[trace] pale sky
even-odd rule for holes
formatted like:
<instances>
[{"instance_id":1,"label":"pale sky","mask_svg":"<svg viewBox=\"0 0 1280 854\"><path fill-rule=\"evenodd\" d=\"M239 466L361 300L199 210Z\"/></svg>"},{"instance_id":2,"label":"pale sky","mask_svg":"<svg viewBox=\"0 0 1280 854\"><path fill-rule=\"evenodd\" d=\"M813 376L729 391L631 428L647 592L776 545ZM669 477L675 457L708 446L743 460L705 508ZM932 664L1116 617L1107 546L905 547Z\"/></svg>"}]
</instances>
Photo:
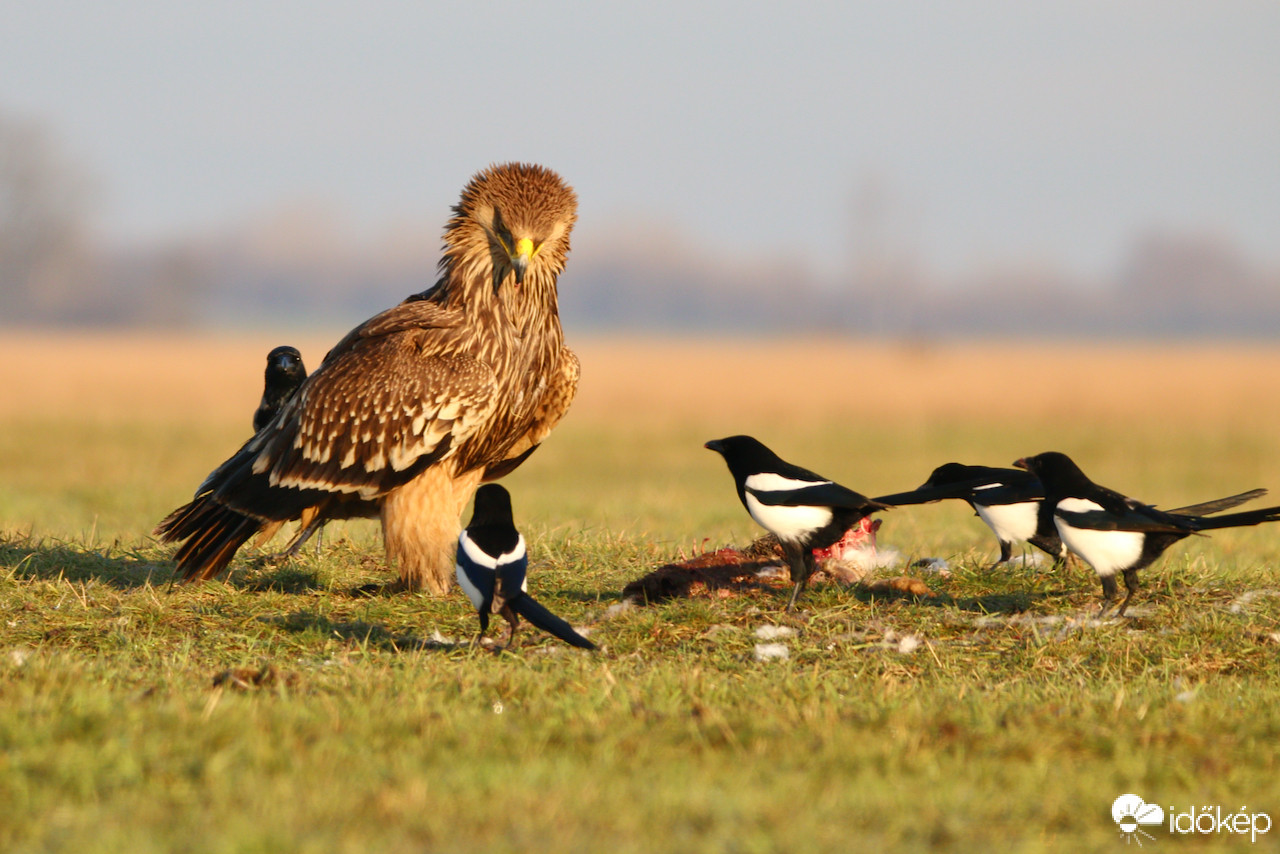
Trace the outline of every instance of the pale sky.
<instances>
[{"instance_id":1,"label":"pale sky","mask_svg":"<svg viewBox=\"0 0 1280 854\"><path fill-rule=\"evenodd\" d=\"M940 276L962 276L995 265L1046 265L1085 277L1113 270L1136 233L1154 227L1220 232L1257 260L1280 266L1280 2L1252 2L823 2L337 2L333 0L204 3L79 0L0 0L0 112L41 121L100 182L97 226L112 241L151 240L220 227L304 199L333 205L370 230L404 219L441 223L469 175L493 161L534 160L559 171L580 193L578 244L646 222L667 222L721 255L805 257L820 274L849 263L855 189L873 185L887 202L881 234Z\"/></svg>"}]
</instances>

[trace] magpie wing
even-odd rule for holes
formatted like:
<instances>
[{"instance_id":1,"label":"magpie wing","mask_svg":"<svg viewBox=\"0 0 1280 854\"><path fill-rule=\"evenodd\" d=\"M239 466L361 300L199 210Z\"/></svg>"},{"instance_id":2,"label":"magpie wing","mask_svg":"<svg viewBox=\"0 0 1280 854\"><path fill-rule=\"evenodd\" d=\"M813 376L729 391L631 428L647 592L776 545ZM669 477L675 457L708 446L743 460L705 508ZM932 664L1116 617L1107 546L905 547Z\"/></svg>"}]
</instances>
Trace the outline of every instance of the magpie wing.
<instances>
[{"instance_id":1,"label":"magpie wing","mask_svg":"<svg viewBox=\"0 0 1280 854\"><path fill-rule=\"evenodd\" d=\"M1065 510L1059 507L1054 512L1057 517L1070 526L1075 528L1100 531L1124 531L1146 533L1194 533L1195 528L1189 520L1178 522L1175 517L1165 518L1166 514L1156 511L1151 513L1140 511L1154 509L1145 506L1141 508L1133 508L1126 512L1116 513L1106 509L1077 511Z\"/></svg>"},{"instance_id":2,"label":"magpie wing","mask_svg":"<svg viewBox=\"0 0 1280 854\"><path fill-rule=\"evenodd\" d=\"M763 504L771 506L823 506L862 510L869 513L878 510L889 509L889 505L869 498L848 488L832 482L824 482L786 490L760 490L746 489Z\"/></svg>"}]
</instances>

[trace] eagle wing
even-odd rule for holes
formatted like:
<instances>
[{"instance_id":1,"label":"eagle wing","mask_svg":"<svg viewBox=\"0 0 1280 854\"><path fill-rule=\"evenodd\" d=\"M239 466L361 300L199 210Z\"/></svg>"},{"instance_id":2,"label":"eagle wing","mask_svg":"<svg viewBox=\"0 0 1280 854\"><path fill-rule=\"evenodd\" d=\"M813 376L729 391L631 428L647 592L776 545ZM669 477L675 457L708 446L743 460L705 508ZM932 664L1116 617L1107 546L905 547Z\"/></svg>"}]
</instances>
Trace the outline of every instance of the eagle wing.
<instances>
[{"instance_id":1,"label":"eagle wing","mask_svg":"<svg viewBox=\"0 0 1280 854\"><path fill-rule=\"evenodd\" d=\"M461 314L430 301L405 302L367 321L339 343L270 424L246 444L238 456L224 465L226 477L210 477L216 499L230 508L261 518L289 518L334 492L373 500L414 478L422 469L445 457L480 428L492 414L497 400L494 369L467 352ZM296 501L281 501L281 490L295 490Z\"/></svg>"}]
</instances>

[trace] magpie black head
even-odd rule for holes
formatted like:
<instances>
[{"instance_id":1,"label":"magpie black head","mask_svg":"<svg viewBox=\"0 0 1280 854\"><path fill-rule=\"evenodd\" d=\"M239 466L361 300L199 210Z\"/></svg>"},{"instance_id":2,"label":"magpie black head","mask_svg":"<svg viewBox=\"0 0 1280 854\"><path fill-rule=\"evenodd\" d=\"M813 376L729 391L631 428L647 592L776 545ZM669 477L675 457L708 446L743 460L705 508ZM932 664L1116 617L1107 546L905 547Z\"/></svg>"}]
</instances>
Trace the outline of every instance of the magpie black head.
<instances>
[{"instance_id":1,"label":"magpie black head","mask_svg":"<svg viewBox=\"0 0 1280 854\"><path fill-rule=\"evenodd\" d=\"M1044 486L1046 491L1059 495L1083 495L1096 488L1095 484L1089 479L1070 457L1060 452L1045 452L1033 456L1022 458L1014 462L1015 466L1029 471L1037 477Z\"/></svg>"},{"instance_id":2,"label":"magpie black head","mask_svg":"<svg viewBox=\"0 0 1280 854\"><path fill-rule=\"evenodd\" d=\"M508 552L517 547L520 536L514 524L511 499L507 490L499 484L484 484L475 493L472 518L466 529L466 535L488 554L495 557Z\"/></svg>"},{"instance_id":3,"label":"magpie black head","mask_svg":"<svg viewBox=\"0 0 1280 854\"><path fill-rule=\"evenodd\" d=\"M494 525L514 527L512 505L509 492L501 485L492 483L483 485L475 492L473 513L468 528Z\"/></svg>"},{"instance_id":4,"label":"magpie black head","mask_svg":"<svg viewBox=\"0 0 1280 854\"><path fill-rule=\"evenodd\" d=\"M762 443L753 437L744 435L737 435L706 442L704 447L720 453L735 477L744 477L753 473L782 471L789 465Z\"/></svg>"}]
</instances>

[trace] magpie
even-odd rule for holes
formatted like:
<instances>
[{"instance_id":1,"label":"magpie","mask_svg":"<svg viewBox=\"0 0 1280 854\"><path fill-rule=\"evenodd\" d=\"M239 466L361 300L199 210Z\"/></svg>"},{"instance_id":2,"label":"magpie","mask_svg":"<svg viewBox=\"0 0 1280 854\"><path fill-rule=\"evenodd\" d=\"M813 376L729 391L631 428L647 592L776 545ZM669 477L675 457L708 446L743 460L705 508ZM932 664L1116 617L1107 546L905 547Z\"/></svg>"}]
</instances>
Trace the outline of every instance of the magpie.
<instances>
[{"instance_id":1,"label":"magpie","mask_svg":"<svg viewBox=\"0 0 1280 854\"><path fill-rule=\"evenodd\" d=\"M1053 557L1057 567L1065 561L1067 554L1051 514L1041 512L1045 491L1037 477L1028 470L959 464L953 462L937 467L920 487L912 491L877 497L877 501L897 506L927 503L948 499L961 499L967 502L995 534L1000 544L1000 557L995 566L1006 562L1011 558L1013 545L1018 542L1028 542ZM1267 494L1265 488L1168 511L1180 515L1204 515L1223 511Z\"/></svg>"},{"instance_id":2,"label":"magpie","mask_svg":"<svg viewBox=\"0 0 1280 854\"><path fill-rule=\"evenodd\" d=\"M459 537L456 555L456 578L477 611L480 623L479 642L487 631L491 612L501 614L511 626L506 648L514 648L520 615L535 626L576 647L595 650L595 644L580 635L565 621L550 612L527 594L527 553L524 538L514 526L510 496L505 488L496 484L485 484L475 493L472 519Z\"/></svg>"},{"instance_id":3,"label":"magpie","mask_svg":"<svg viewBox=\"0 0 1280 854\"><path fill-rule=\"evenodd\" d=\"M793 610L815 567L814 548L828 548L840 539L850 527L872 513L890 508L889 504L871 499L808 470L785 461L752 436L739 435L706 442L703 446L722 455L734 479L739 499L756 522L776 536L783 547L794 588L787 606L788 613Z\"/></svg>"},{"instance_id":4,"label":"magpie","mask_svg":"<svg viewBox=\"0 0 1280 854\"><path fill-rule=\"evenodd\" d=\"M876 501L896 505L922 504L947 499L961 499L966 501L987 526L995 533L1000 544L1000 557L996 565L1009 561L1014 543L1028 542L1050 555L1058 563L1065 558L1065 550L1051 520L1041 518L1040 507L1044 497L1043 487L1034 475L1024 470L960 464L953 462L937 467L920 487L912 491L877 497Z\"/></svg>"},{"instance_id":5,"label":"magpie","mask_svg":"<svg viewBox=\"0 0 1280 854\"><path fill-rule=\"evenodd\" d=\"M1168 547L1188 536L1213 529L1256 525L1265 522L1280 521L1280 506L1213 517L1186 512L1196 507L1209 508L1206 512L1217 512L1222 502L1240 498L1235 496L1174 512L1162 511L1092 482L1067 455L1059 452L1047 452L1017 460L1014 465L1029 471L1039 479L1045 490L1043 513L1051 518L1064 545L1091 565L1101 580L1104 600L1100 614L1107 612L1118 593L1116 573L1123 574L1127 592L1115 615L1122 616L1138 587L1137 572L1153 563Z\"/></svg>"},{"instance_id":6,"label":"magpie","mask_svg":"<svg viewBox=\"0 0 1280 854\"><path fill-rule=\"evenodd\" d=\"M279 346L270 351L267 357L264 390L259 406L254 414L253 425L255 433L261 430L294 395L307 376L300 352L296 348L289 346Z\"/></svg>"}]
</instances>

